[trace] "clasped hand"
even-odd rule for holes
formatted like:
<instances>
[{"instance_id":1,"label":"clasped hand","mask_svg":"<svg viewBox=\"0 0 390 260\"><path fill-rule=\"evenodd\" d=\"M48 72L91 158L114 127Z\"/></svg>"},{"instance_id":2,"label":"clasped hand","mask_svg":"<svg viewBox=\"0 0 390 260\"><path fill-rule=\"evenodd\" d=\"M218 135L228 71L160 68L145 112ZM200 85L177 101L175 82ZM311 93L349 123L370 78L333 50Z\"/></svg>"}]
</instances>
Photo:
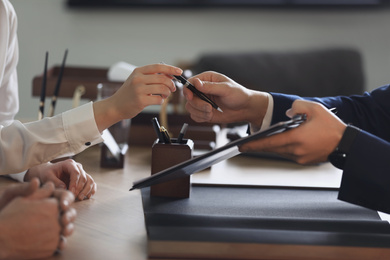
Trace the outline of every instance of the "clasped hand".
<instances>
[{"instance_id":1,"label":"clasped hand","mask_svg":"<svg viewBox=\"0 0 390 260\"><path fill-rule=\"evenodd\" d=\"M28 183L15 184L6 189L0 199L0 259L23 259L47 257L64 248L66 244L66 237L71 235L74 229L73 223L76 216L76 210L72 207L75 197L71 192L61 189L55 189L53 183L49 182L40 187L40 181L35 178Z\"/></svg>"}]
</instances>

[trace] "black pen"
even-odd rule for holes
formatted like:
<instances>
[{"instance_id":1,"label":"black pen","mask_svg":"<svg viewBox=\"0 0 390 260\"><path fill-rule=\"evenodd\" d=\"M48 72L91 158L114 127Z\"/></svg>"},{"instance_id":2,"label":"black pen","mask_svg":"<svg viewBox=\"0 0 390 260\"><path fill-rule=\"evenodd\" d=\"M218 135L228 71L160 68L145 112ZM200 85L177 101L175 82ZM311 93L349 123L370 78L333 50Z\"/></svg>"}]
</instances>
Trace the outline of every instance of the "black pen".
<instances>
[{"instance_id":1,"label":"black pen","mask_svg":"<svg viewBox=\"0 0 390 260\"><path fill-rule=\"evenodd\" d=\"M223 112L222 109L219 108L218 105L209 98L202 92L198 90L185 78L181 75L180 76L172 75L174 77L180 82L184 85L183 86L188 88L189 89L196 95L201 99L205 101L211 105L214 108L221 112Z\"/></svg>"},{"instance_id":2,"label":"black pen","mask_svg":"<svg viewBox=\"0 0 390 260\"><path fill-rule=\"evenodd\" d=\"M188 124L186 123L184 123L178 136L177 143L181 143L183 139L185 133L186 133L188 126Z\"/></svg>"},{"instance_id":3,"label":"black pen","mask_svg":"<svg viewBox=\"0 0 390 260\"><path fill-rule=\"evenodd\" d=\"M65 51L62 63L59 73L56 85L53 96L51 101L51 105L49 113L49 117L55 116L54 115L54 113L57 99L59 91L61 84L63 73L68 52L68 49L65 50L67 51Z\"/></svg>"},{"instance_id":4,"label":"black pen","mask_svg":"<svg viewBox=\"0 0 390 260\"><path fill-rule=\"evenodd\" d=\"M304 121L306 121L307 117L307 115L305 114L296 114L296 115L291 118L295 121L295 122L299 124L303 122ZM338 114L336 113L338 112L336 107L332 107L334 108L327 109L334 114Z\"/></svg>"},{"instance_id":5,"label":"black pen","mask_svg":"<svg viewBox=\"0 0 390 260\"><path fill-rule=\"evenodd\" d=\"M46 92L47 74L47 70L48 56L48 52L46 52L44 69L42 81L41 93L40 98L39 109L38 120L41 120L44 116L44 112L45 100Z\"/></svg>"},{"instance_id":6,"label":"black pen","mask_svg":"<svg viewBox=\"0 0 390 260\"><path fill-rule=\"evenodd\" d=\"M158 121L156 117L155 117L151 119L152 123L152 124L157 136L159 140L159 143L164 143L164 140L163 135L160 130L160 126Z\"/></svg>"}]
</instances>

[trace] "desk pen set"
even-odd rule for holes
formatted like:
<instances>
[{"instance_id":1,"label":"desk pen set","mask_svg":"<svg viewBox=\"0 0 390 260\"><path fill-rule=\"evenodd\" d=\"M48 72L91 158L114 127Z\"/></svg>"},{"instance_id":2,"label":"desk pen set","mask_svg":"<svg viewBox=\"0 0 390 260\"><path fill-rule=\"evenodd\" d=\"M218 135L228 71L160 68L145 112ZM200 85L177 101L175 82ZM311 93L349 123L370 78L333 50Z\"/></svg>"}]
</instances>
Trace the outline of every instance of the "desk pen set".
<instances>
[{"instance_id":1,"label":"desk pen set","mask_svg":"<svg viewBox=\"0 0 390 260\"><path fill-rule=\"evenodd\" d=\"M171 143L178 144L184 144L188 141L185 139L183 139L186 132L188 128L188 124L184 123L179 134L178 138L171 138L167 130L164 126L160 126L160 125L156 117L153 117L151 121L154 129L156 133L158 139L157 140L158 143L169 144L173 144Z\"/></svg>"},{"instance_id":2,"label":"desk pen set","mask_svg":"<svg viewBox=\"0 0 390 260\"><path fill-rule=\"evenodd\" d=\"M151 174L157 173L184 161L191 159L194 143L191 139L185 139L183 138L188 127L188 125L184 124L179 134L178 138L171 138L165 127L159 125L157 118L153 118L152 121L153 127L157 135L157 139L152 146L152 153ZM190 194L190 176L180 178L160 184L154 185L151 188L151 196L178 198L188 198Z\"/></svg>"}]
</instances>

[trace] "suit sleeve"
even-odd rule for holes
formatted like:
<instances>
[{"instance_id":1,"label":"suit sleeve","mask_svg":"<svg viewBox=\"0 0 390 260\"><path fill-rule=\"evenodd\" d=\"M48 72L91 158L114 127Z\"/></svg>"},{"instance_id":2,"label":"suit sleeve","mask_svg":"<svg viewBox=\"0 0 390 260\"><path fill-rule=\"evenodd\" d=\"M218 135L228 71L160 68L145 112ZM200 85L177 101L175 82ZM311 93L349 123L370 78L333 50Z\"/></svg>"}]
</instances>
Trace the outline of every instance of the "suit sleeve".
<instances>
[{"instance_id":1,"label":"suit sleeve","mask_svg":"<svg viewBox=\"0 0 390 260\"><path fill-rule=\"evenodd\" d=\"M274 100L274 109L272 123L288 119L285 115L286 110L290 108L293 102L297 99L301 99L318 102L329 108L336 107L338 112L337 116L341 118L346 124L351 124L385 140L390 141L390 84L376 89L371 92L367 92L362 95L328 97L319 98L311 97L299 97L299 96L271 93Z\"/></svg>"},{"instance_id":2,"label":"suit sleeve","mask_svg":"<svg viewBox=\"0 0 390 260\"><path fill-rule=\"evenodd\" d=\"M348 202L390 214L390 162L389 158L390 152L390 143L365 131L361 131L356 138L352 145L343 170L343 174L339 192L339 199Z\"/></svg>"},{"instance_id":3,"label":"suit sleeve","mask_svg":"<svg viewBox=\"0 0 390 260\"><path fill-rule=\"evenodd\" d=\"M297 99L301 99L318 102L329 108L336 107L338 112L337 115L346 123L351 124L362 129L355 140L348 155L343 171L343 175L339 193L339 199L348 202L383 212L390 213L390 106L390 87L387 85L361 95L317 98L304 98L297 96L272 93L275 107L273 113L272 123L288 119L285 115L285 111L290 108L293 102Z\"/></svg>"}]
</instances>

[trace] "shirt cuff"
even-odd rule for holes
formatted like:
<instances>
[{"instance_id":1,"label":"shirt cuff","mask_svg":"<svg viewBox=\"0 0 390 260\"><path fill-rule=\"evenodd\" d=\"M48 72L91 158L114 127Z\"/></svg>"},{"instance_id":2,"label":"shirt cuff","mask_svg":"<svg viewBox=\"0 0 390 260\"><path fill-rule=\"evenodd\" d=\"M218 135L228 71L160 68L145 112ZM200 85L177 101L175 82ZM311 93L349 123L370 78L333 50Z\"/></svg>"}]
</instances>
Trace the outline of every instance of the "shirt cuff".
<instances>
[{"instance_id":1,"label":"shirt cuff","mask_svg":"<svg viewBox=\"0 0 390 260\"><path fill-rule=\"evenodd\" d=\"M63 125L65 130L65 134L69 143L71 151L76 154L84 150L90 146L94 145L103 141L101 134L98 130L94 116L93 105L93 101L73 109L67 111L63 113Z\"/></svg>"},{"instance_id":2,"label":"shirt cuff","mask_svg":"<svg viewBox=\"0 0 390 260\"><path fill-rule=\"evenodd\" d=\"M271 124L273 113L274 102L273 98L271 94L267 93L268 99L268 104L266 113L263 119L262 124L260 129L251 125L250 124L250 129L251 133L253 133L264 130L269 128Z\"/></svg>"},{"instance_id":3,"label":"shirt cuff","mask_svg":"<svg viewBox=\"0 0 390 260\"><path fill-rule=\"evenodd\" d=\"M24 182L24 178L27 171L24 171L24 172L13 174L6 175L9 177L12 179L13 179L20 182Z\"/></svg>"}]
</instances>

